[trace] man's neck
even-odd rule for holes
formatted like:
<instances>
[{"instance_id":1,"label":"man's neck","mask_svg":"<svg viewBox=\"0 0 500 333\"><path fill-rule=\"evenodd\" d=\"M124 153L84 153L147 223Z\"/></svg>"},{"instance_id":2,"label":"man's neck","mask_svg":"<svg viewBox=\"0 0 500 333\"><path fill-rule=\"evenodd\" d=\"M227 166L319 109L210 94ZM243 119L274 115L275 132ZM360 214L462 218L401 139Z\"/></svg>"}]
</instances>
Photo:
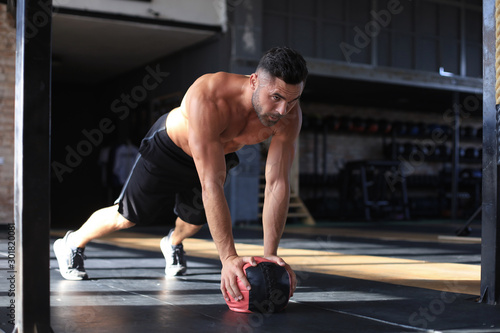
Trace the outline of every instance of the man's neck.
<instances>
[{"instance_id":1,"label":"man's neck","mask_svg":"<svg viewBox=\"0 0 500 333\"><path fill-rule=\"evenodd\" d=\"M255 113L252 102L253 90L250 84L249 79L248 77L245 77L242 85L239 103L240 107L244 110L247 115L250 115Z\"/></svg>"}]
</instances>

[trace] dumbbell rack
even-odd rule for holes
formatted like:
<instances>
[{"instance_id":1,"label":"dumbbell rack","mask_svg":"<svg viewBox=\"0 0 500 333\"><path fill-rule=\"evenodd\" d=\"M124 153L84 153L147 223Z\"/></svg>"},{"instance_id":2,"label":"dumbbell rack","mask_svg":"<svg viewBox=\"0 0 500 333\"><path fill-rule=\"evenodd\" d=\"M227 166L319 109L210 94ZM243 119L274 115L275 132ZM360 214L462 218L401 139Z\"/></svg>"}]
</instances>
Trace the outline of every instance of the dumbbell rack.
<instances>
[{"instance_id":1,"label":"dumbbell rack","mask_svg":"<svg viewBox=\"0 0 500 333\"><path fill-rule=\"evenodd\" d=\"M460 170L460 164L481 164L482 150L472 146L466 147L460 147L461 140L472 142L479 142L482 136L482 129L477 129L471 126L460 127L453 129L447 125L415 123L399 123L395 122L390 135L384 137L384 153L387 159L397 161L404 161L411 164L412 160L419 159L416 164L422 162L420 158L424 157L426 162L437 162L450 165L450 174L448 183L443 179L439 182L438 187L442 197L451 199L451 205L450 214L453 221L457 218L458 202L462 197L471 195L465 192L459 192L459 183L474 188L472 197L476 207L480 202L478 186L481 176L475 176L480 170L469 169ZM435 142L428 139L433 137L433 133L439 133L439 137L446 138L446 142ZM426 144L414 144L419 141L426 141Z\"/></svg>"}]
</instances>

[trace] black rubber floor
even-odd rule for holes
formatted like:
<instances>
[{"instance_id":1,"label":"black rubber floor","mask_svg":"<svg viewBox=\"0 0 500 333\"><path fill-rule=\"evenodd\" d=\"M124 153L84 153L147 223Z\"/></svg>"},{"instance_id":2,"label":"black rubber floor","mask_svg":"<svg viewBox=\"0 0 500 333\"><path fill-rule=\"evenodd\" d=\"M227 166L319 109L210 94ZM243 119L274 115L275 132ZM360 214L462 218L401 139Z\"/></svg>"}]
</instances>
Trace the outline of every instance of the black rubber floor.
<instances>
[{"instance_id":1,"label":"black rubber floor","mask_svg":"<svg viewBox=\"0 0 500 333\"><path fill-rule=\"evenodd\" d=\"M102 244L94 243L86 248L86 267L91 279L84 281L67 281L60 276L55 258L51 252L51 324L54 332L68 333L129 332L336 332L479 332L500 332L500 307L477 303L474 296L376 282L308 272L298 272L299 286L285 311L271 315L234 313L228 309L219 291L220 263L216 260L188 257L189 271L185 277L165 279L164 274L165 262L161 252L143 251ZM444 262L457 262L478 265L480 258L480 244L437 244L421 242L385 241L364 238L332 237L325 235L299 235L285 234L282 245L296 248L319 249L339 252L408 258L424 258ZM0 332L11 332L13 327L7 323L8 281L4 277L0 281ZM251 243L258 242L259 231L235 230L237 241ZM6 262L6 244L0 242L0 260ZM6 264L0 264L0 271L7 272ZM199 237L208 237L205 229Z\"/></svg>"}]
</instances>

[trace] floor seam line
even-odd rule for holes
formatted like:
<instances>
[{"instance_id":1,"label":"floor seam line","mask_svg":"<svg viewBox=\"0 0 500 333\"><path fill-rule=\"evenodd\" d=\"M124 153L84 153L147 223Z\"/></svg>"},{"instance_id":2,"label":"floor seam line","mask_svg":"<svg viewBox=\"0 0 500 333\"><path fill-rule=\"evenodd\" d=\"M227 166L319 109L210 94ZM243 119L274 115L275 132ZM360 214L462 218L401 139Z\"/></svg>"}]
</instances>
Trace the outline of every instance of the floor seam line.
<instances>
[{"instance_id":1,"label":"floor seam line","mask_svg":"<svg viewBox=\"0 0 500 333\"><path fill-rule=\"evenodd\" d=\"M426 329L398 323L391 322L386 320L380 319L375 318L359 314L357 314L345 311L325 308L312 304L308 304L306 305L311 306L327 311L332 312L364 319L381 323L402 328L415 330L420 332L433 333L442 333L439 331ZM292 300L289 302L305 305L303 302Z\"/></svg>"}]
</instances>

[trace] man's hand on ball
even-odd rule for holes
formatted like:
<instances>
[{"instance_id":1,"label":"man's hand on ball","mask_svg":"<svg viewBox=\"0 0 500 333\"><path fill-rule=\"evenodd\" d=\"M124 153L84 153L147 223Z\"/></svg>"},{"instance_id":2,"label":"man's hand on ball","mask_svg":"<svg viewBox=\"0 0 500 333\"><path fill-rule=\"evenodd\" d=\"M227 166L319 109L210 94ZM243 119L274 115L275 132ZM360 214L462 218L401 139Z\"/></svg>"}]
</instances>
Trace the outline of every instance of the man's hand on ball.
<instances>
[{"instance_id":1,"label":"man's hand on ball","mask_svg":"<svg viewBox=\"0 0 500 333\"><path fill-rule=\"evenodd\" d=\"M253 257L240 257L236 255L228 257L222 261L221 282L220 288L223 296L226 301L229 301L229 295L234 299L238 301L243 299L243 295L242 295L239 287L237 278L239 278L247 290L251 289L250 283L249 283L243 270L243 266L247 263L249 263L253 266L257 265Z\"/></svg>"},{"instance_id":2,"label":"man's hand on ball","mask_svg":"<svg viewBox=\"0 0 500 333\"><path fill-rule=\"evenodd\" d=\"M266 259L276 262L279 265L285 268L290 276L291 282L291 295L289 296L293 296L293 292L294 293L297 286L297 282L296 275L291 266L286 263L282 258L274 255L269 255L271 256L265 256Z\"/></svg>"}]
</instances>

